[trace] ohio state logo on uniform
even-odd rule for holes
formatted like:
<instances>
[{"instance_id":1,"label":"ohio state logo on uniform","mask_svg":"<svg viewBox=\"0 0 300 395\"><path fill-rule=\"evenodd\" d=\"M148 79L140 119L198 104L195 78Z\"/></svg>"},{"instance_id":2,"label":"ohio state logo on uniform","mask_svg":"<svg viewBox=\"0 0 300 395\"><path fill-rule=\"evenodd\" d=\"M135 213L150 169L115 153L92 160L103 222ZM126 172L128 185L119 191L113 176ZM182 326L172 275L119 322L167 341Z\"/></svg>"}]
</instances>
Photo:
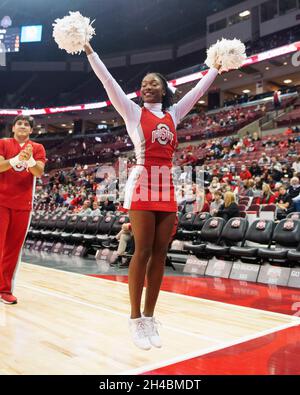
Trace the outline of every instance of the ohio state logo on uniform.
<instances>
[{"instance_id":1,"label":"ohio state logo on uniform","mask_svg":"<svg viewBox=\"0 0 300 395\"><path fill-rule=\"evenodd\" d=\"M26 162L19 162L15 167L14 165L13 169L18 172L21 172L27 169L27 167Z\"/></svg>"},{"instance_id":2,"label":"ohio state logo on uniform","mask_svg":"<svg viewBox=\"0 0 300 395\"><path fill-rule=\"evenodd\" d=\"M159 125L158 123L156 130L153 130L152 133L152 142L153 144L156 140L162 145L166 145L169 141L170 143L173 141L174 135L170 130L169 126L165 124L161 123Z\"/></svg>"}]
</instances>

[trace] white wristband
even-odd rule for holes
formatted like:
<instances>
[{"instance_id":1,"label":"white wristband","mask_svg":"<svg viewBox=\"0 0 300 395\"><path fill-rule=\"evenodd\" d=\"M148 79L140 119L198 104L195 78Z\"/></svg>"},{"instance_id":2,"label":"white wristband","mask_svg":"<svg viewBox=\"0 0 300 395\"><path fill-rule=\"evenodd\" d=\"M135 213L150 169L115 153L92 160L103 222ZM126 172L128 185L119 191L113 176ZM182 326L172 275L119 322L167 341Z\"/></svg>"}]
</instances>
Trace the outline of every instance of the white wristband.
<instances>
[{"instance_id":1,"label":"white wristband","mask_svg":"<svg viewBox=\"0 0 300 395\"><path fill-rule=\"evenodd\" d=\"M36 163L35 159L31 156L29 160L26 162L28 167L29 168L33 167L37 164Z\"/></svg>"},{"instance_id":2,"label":"white wristband","mask_svg":"<svg viewBox=\"0 0 300 395\"><path fill-rule=\"evenodd\" d=\"M22 162L19 160L19 154L13 158L9 159L9 162L12 167L15 167L20 163Z\"/></svg>"}]
</instances>

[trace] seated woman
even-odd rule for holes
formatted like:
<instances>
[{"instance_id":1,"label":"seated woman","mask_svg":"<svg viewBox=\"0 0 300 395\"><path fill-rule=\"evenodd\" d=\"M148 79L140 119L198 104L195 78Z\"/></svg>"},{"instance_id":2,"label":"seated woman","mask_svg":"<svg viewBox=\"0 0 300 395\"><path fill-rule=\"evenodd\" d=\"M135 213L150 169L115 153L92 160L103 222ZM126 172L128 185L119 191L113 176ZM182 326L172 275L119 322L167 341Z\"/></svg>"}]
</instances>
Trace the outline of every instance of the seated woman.
<instances>
[{"instance_id":1,"label":"seated woman","mask_svg":"<svg viewBox=\"0 0 300 395\"><path fill-rule=\"evenodd\" d=\"M210 206L210 213L212 216L217 214L219 210L224 203L224 202L222 199L222 195L221 191L216 191L214 194L214 199Z\"/></svg>"},{"instance_id":2,"label":"seated woman","mask_svg":"<svg viewBox=\"0 0 300 395\"><path fill-rule=\"evenodd\" d=\"M264 183L262 188L262 192L259 198L259 204L274 204L276 201L276 197L272 191L270 185L266 183Z\"/></svg>"},{"instance_id":3,"label":"seated woman","mask_svg":"<svg viewBox=\"0 0 300 395\"><path fill-rule=\"evenodd\" d=\"M217 213L217 217L221 217L223 218L227 221L230 219L234 217L239 217L240 215L240 211L236 202L235 201L235 197L234 193L227 191L224 195L224 204L222 204L218 212Z\"/></svg>"}]
</instances>

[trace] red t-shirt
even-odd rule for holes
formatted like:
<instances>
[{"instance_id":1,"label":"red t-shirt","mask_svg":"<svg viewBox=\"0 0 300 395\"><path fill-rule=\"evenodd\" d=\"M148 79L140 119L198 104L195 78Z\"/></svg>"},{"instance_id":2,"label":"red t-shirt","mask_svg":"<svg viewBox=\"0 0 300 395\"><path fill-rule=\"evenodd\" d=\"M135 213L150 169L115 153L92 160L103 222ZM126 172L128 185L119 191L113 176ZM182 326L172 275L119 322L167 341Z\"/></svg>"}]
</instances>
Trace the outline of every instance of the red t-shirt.
<instances>
[{"instance_id":1,"label":"red t-shirt","mask_svg":"<svg viewBox=\"0 0 300 395\"><path fill-rule=\"evenodd\" d=\"M272 194L273 195L269 195L269 199L268 199L264 196L262 199L261 197L260 204L274 204L276 201L276 196Z\"/></svg>"},{"instance_id":2,"label":"red t-shirt","mask_svg":"<svg viewBox=\"0 0 300 395\"><path fill-rule=\"evenodd\" d=\"M32 203L35 186L35 178L30 171L23 167L16 168L12 168L4 172L0 173L0 206L7 207L12 209L30 211L32 208ZM46 162L46 153L44 148L42 145L29 140L21 147L16 138L0 139L0 156L1 156L8 160L16 156L29 144L31 144L33 149L33 158L38 161Z\"/></svg>"},{"instance_id":3,"label":"red t-shirt","mask_svg":"<svg viewBox=\"0 0 300 395\"><path fill-rule=\"evenodd\" d=\"M253 177L252 176L250 172L248 172L250 171L246 169L246 170L241 172L240 175L240 179L243 180L249 179Z\"/></svg>"}]
</instances>

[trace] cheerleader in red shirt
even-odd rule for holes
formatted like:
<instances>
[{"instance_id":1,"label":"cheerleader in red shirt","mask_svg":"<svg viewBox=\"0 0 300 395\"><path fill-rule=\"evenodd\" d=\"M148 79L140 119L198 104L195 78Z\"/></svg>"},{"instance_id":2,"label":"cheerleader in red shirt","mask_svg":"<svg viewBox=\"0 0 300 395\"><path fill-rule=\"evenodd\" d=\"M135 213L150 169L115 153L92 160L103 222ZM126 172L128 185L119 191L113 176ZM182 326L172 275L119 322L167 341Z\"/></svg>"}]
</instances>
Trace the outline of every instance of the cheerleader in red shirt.
<instances>
[{"instance_id":1,"label":"cheerleader in red shirt","mask_svg":"<svg viewBox=\"0 0 300 395\"><path fill-rule=\"evenodd\" d=\"M141 88L142 108L128 98L89 44L84 47L89 61L95 73L104 85L110 100L116 109L124 119L128 133L134 144L136 156L136 164L130 174L125 189L125 198L124 207L128 209L135 242L135 251L129 266L129 290L131 306L131 315L129 323L135 345L143 349L150 349L152 345L156 347L161 347L161 342L157 329L157 323L154 317L154 312L163 276L165 263L169 242L173 231L177 208L171 170L173 154L177 145L176 125L184 118L210 86L218 74L218 68L211 68L202 80L176 104L172 104L173 96L165 78L157 73L148 73L142 81ZM147 281L147 285L144 309L141 314L141 301L145 277Z\"/></svg>"},{"instance_id":2,"label":"cheerleader in red shirt","mask_svg":"<svg viewBox=\"0 0 300 395\"><path fill-rule=\"evenodd\" d=\"M33 132L34 122L32 117L22 115L15 118L13 122L13 128L14 138L0 139L0 291L1 301L7 304L17 304L17 298L13 295L14 281L18 265L20 261L22 246L24 242L29 224L35 185L35 178L43 175L46 158L45 148L42 145L29 140L29 136Z\"/></svg>"}]
</instances>

